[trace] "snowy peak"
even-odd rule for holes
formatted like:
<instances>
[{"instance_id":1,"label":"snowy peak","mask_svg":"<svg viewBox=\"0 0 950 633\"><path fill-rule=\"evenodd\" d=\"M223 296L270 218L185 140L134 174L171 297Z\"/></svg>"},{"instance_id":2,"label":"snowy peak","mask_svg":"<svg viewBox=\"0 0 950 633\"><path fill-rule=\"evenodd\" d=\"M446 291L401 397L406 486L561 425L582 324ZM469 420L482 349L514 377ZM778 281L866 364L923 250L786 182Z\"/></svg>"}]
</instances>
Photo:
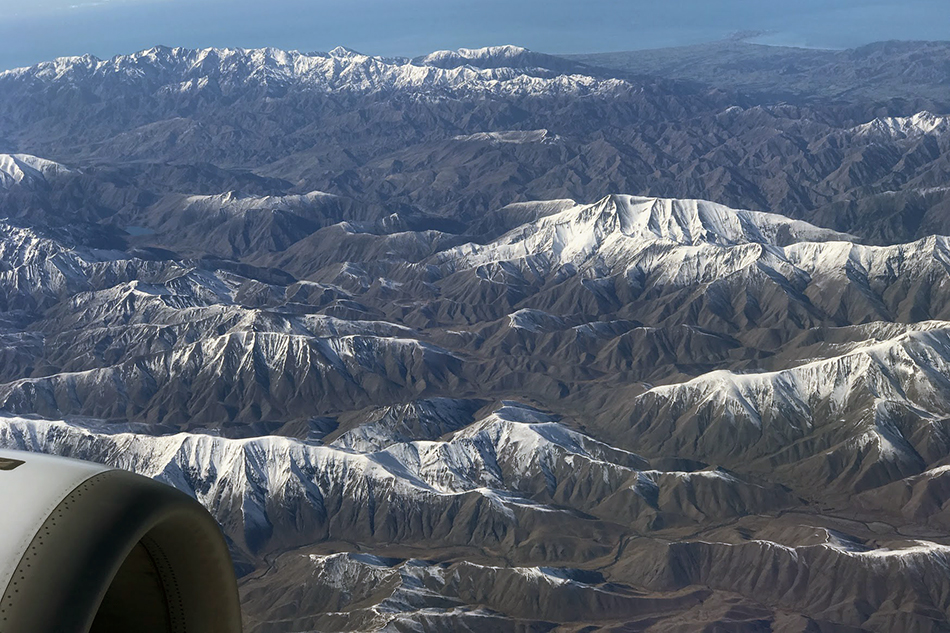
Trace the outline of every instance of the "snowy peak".
<instances>
[{"instance_id":1,"label":"snowy peak","mask_svg":"<svg viewBox=\"0 0 950 633\"><path fill-rule=\"evenodd\" d=\"M25 154L0 154L0 189L7 189L15 185L33 187L46 183L46 175L68 173L69 169L55 162Z\"/></svg>"},{"instance_id":2,"label":"snowy peak","mask_svg":"<svg viewBox=\"0 0 950 633\"><path fill-rule=\"evenodd\" d=\"M530 53L527 48L510 45L497 46L483 47L475 49L461 48L457 50L456 54L462 58L471 60L484 59L509 59Z\"/></svg>"},{"instance_id":3,"label":"snowy peak","mask_svg":"<svg viewBox=\"0 0 950 633\"><path fill-rule=\"evenodd\" d=\"M443 50L413 59L412 64L445 69L453 69L463 67L482 69L513 68L552 71L562 73L578 73L589 74L591 69L579 63L569 61L563 58L531 51L522 47L510 45L502 45L474 49L462 48L454 51Z\"/></svg>"},{"instance_id":4,"label":"snowy peak","mask_svg":"<svg viewBox=\"0 0 950 633\"><path fill-rule=\"evenodd\" d=\"M509 130L486 132L479 132L474 134L454 136L451 140L462 142L489 142L495 144L529 144L533 143L550 144L559 142L560 137L546 129L539 129L535 130Z\"/></svg>"},{"instance_id":5,"label":"snowy peak","mask_svg":"<svg viewBox=\"0 0 950 633\"><path fill-rule=\"evenodd\" d=\"M363 54L353 49L342 46L337 46L329 51L328 55L335 58L346 59L357 57L366 57Z\"/></svg>"},{"instance_id":6,"label":"snowy peak","mask_svg":"<svg viewBox=\"0 0 950 633\"><path fill-rule=\"evenodd\" d=\"M646 393L674 398L679 394L694 393L701 397L736 397L752 403L764 402L763 407L772 406L780 399L801 404L827 402L834 412L844 411L859 390L875 399L896 401L915 395L928 397L940 392L940 385L930 381L943 382L942 376L950 370L950 323L934 321L906 326L908 331L882 341L870 341L862 345L855 345L838 356L811 361L795 367L775 372L742 374L724 370L718 370L681 384L656 387ZM944 407L933 412L940 417L948 412ZM940 402L934 399L930 406L938 406ZM768 402L760 400L767 395Z\"/></svg>"},{"instance_id":7,"label":"snowy peak","mask_svg":"<svg viewBox=\"0 0 950 633\"><path fill-rule=\"evenodd\" d=\"M860 136L885 138L891 140L897 140L918 138L929 135L941 135L950 132L950 116L936 115L925 110L909 117L888 117L878 118L868 123L852 128L852 132Z\"/></svg>"},{"instance_id":8,"label":"snowy peak","mask_svg":"<svg viewBox=\"0 0 950 633\"><path fill-rule=\"evenodd\" d=\"M580 265L593 259L619 264L626 262L652 244L674 247L760 245L780 246L804 241L817 242L840 240L849 241L857 238L773 214L733 209L707 201L652 198L610 194L595 204L575 206L519 227L487 245L467 244L445 252L440 256L443 261L455 261L474 266L526 258L545 258L552 266Z\"/></svg>"},{"instance_id":9,"label":"snowy peak","mask_svg":"<svg viewBox=\"0 0 950 633\"><path fill-rule=\"evenodd\" d=\"M654 237L683 245L714 244L724 246L747 243L757 243L779 245L801 241L821 241L854 238L778 215L754 211L738 210L704 200L648 198L632 196L611 195L578 214L579 221L596 215L603 226L632 237Z\"/></svg>"},{"instance_id":10,"label":"snowy peak","mask_svg":"<svg viewBox=\"0 0 950 633\"><path fill-rule=\"evenodd\" d=\"M190 195L183 198L179 203L187 208L192 207L203 212L222 211L233 213L244 213L252 211L267 211L288 210L296 207L321 201L336 199L335 195L318 191L312 191L304 194L270 195L261 196L244 194L234 191L229 191L220 194L202 195Z\"/></svg>"},{"instance_id":11,"label":"snowy peak","mask_svg":"<svg viewBox=\"0 0 950 633\"><path fill-rule=\"evenodd\" d=\"M499 67L503 66L510 67L515 66L527 56L533 54L525 48L509 45L473 49L463 48L454 51L448 50L441 50L413 59L414 63L421 65L443 68L454 68L465 65L483 68Z\"/></svg>"},{"instance_id":12,"label":"snowy peak","mask_svg":"<svg viewBox=\"0 0 950 633\"><path fill-rule=\"evenodd\" d=\"M655 387L635 398L632 419L635 428L669 446L687 451L691 458L729 464L730 453L742 454L745 465L769 454L770 446L790 445L796 442L812 442L821 450L854 464L851 470L812 472L805 463L790 466L797 480L858 489L883 485L897 478L920 472L931 462L942 459L949 447L939 425L950 413L946 376L950 371L950 323L935 321L907 326L907 331L884 341L869 341L851 346L835 355L774 372L745 373L717 370L679 384ZM771 457L767 467L772 470L788 461L790 456ZM692 426L695 420L709 421L708 425Z\"/></svg>"}]
</instances>

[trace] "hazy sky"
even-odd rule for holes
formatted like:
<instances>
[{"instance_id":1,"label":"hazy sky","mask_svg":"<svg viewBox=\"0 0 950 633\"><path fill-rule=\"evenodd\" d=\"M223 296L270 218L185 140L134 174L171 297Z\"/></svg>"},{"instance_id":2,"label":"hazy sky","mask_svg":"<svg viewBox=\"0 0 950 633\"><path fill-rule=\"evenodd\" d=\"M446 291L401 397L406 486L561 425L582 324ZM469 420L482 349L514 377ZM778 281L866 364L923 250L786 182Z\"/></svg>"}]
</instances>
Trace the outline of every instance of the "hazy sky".
<instances>
[{"instance_id":1,"label":"hazy sky","mask_svg":"<svg viewBox=\"0 0 950 633\"><path fill-rule=\"evenodd\" d=\"M845 48L883 39L950 39L949 0L362 0L0 0L0 69L21 66L60 56L90 53L104 58L161 44L192 47L217 46L269 46L306 51L327 50L341 44L370 54L413 55L440 49L512 43L551 53L618 51L698 43L725 38L734 32L752 30L770 32L758 40L766 43L831 48Z\"/></svg>"}]
</instances>

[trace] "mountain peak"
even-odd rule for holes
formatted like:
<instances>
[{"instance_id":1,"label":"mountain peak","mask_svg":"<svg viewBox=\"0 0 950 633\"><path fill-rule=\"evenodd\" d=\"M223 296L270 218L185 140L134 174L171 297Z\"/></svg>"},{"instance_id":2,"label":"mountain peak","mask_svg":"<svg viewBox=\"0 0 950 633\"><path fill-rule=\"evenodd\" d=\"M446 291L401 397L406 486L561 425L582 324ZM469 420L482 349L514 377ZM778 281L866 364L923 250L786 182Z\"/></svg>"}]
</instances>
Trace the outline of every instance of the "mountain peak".
<instances>
[{"instance_id":1,"label":"mountain peak","mask_svg":"<svg viewBox=\"0 0 950 633\"><path fill-rule=\"evenodd\" d=\"M950 132L950 116L937 115L928 111L921 111L911 116L903 117L885 117L877 118L865 124L852 128L852 132L859 136L884 137L891 139L905 139L916 138L932 134L937 134Z\"/></svg>"},{"instance_id":2,"label":"mountain peak","mask_svg":"<svg viewBox=\"0 0 950 633\"><path fill-rule=\"evenodd\" d=\"M0 189L5 189L13 185L22 185L33 186L40 183L45 182L45 175L49 173L65 173L71 171L64 166L49 160L26 154L0 154Z\"/></svg>"},{"instance_id":3,"label":"mountain peak","mask_svg":"<svg viewBox=\"0 0 950 633\"><path fill-rule=\"evenodd\" d=\"M365 55L353 49L343 46L337 46L328 52L329 57L344 58L361 57Z\"/></svg>"},{"instance_id":4,"label":"mountain peak","mask_svg":"<svg viewBox=\"0 0 950 633\"><path fill-rule=\"evenodd\" d=\"M528 49L512 45L502 45L469 49L471 48L460 48L456 50L439 50L416 59L427 65L437 65L441 63L470 63L477 62L507 60L531 53Z\"/></svg>"},{"instance_id":5,"label":"mountain peak","mask_svg":"<svg viewBox=\"0 0 950 633\"><path fill-rule=\"evenodd\" d=\"M532 52L525 48L513 45L502 45L498 46L491 46L472 49L466 48L461 48L457 49L457 54L470 59L474 59L490 57L510 57Z\"/></svg>"},{"instance_id":6,"label":"mountain peak","mask_svg":"<svg viewBox=\"0 0 950 633\"><path fill-rule=\"evenodd\" d=\"M590 71L587 67L560 57L535 52L522 47L511 45L500 45L472 49L464 48L453 50L441 50L413 59L412 64L448 69L466 66L483 69L511 68L530 69L543 69L549 71L569 73Z\"/></svg>"},{"instance_id":7,"label":"mountain peak","mask_svg":"<svg viewBox=\"0 0 950 633\"><path fill-rule=\"evenodd\" d=\"M734 209L704 200L653 198L612 194L593 204L575 206L521 226L485 245L467 244L443 252L439 257L446 262L453 262L453 267L476 267L494 263L530 260L529 268L540 266L549 269L592 265L625 266L637 259L651 246L676 248L684 255L700 246L724 251L739 246L761 245L767 248L777 248L797 243L855 241L854 237L774 214ZM756 255L746 247L746 254L754 259Z\"/></svg>"},{"instance_id":8,"label":"mountain peak","mask_svg":"<svg viewBox=\"0 0 950 633\"><path fill-rule=\"evenodd\" d=\"M756 211L734 209L710 201L690 199L654 198L627 195L611 194L591 205L583 205L543 219L539 223L549 223L561 227L567 225L584 226L601 236L616 233L626 236L650 240L662 240L692 246L703 243L725 246L747 243L785 245L798 241L854 240L853 236L838 233L779 215Z\"/></svg>"}]
</instances>

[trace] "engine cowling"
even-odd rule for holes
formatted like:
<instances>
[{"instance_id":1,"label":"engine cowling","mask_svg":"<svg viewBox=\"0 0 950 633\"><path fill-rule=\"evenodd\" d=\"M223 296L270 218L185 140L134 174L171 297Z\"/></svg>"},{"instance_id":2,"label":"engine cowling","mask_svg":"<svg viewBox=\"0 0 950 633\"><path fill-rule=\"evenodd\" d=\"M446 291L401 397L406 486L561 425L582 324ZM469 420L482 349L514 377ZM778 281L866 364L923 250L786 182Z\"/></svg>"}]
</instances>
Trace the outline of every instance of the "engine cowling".
<instances>
[{"instance_id":1,"label":"engine cowling","mask_svg":"<svg viewBox=\"0 0 950 633\"><path fill-rule=\"evenodd\" d=\"M131 473L81 461L40 454L0 450L0 627L0 633L241 633L240 608L232 562L220 528L208 512L194 499L171 487Z\"/></svg>"}]
</instances>

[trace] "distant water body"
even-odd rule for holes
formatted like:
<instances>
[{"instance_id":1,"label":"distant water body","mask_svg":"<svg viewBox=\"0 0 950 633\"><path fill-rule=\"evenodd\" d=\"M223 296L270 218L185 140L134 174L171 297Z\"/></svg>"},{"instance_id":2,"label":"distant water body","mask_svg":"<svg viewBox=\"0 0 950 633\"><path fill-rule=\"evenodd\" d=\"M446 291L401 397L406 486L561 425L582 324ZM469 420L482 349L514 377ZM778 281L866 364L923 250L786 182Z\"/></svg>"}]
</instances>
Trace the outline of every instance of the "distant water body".
<instances>
[{"instance_id":1,"label":"distant water body","mask_svg":"<svg viewBox=\"0 0 950 633\"><path fill-rule=\"evenodd\" d=\"M305 51L327 50L341 44L369 54L410 56L441 49L511 43L550 53L604 52L688 45L723 39L737 32L762 32L755 41L770 44L825 48L848 48L883 39L950 39L949 0L709 0L118 0L0 0L0 68L23 66L60 56L88 53L105 58L162 44L191 47L222 46L260 47L268 46Z\"/></svg>"}]
</instances>

